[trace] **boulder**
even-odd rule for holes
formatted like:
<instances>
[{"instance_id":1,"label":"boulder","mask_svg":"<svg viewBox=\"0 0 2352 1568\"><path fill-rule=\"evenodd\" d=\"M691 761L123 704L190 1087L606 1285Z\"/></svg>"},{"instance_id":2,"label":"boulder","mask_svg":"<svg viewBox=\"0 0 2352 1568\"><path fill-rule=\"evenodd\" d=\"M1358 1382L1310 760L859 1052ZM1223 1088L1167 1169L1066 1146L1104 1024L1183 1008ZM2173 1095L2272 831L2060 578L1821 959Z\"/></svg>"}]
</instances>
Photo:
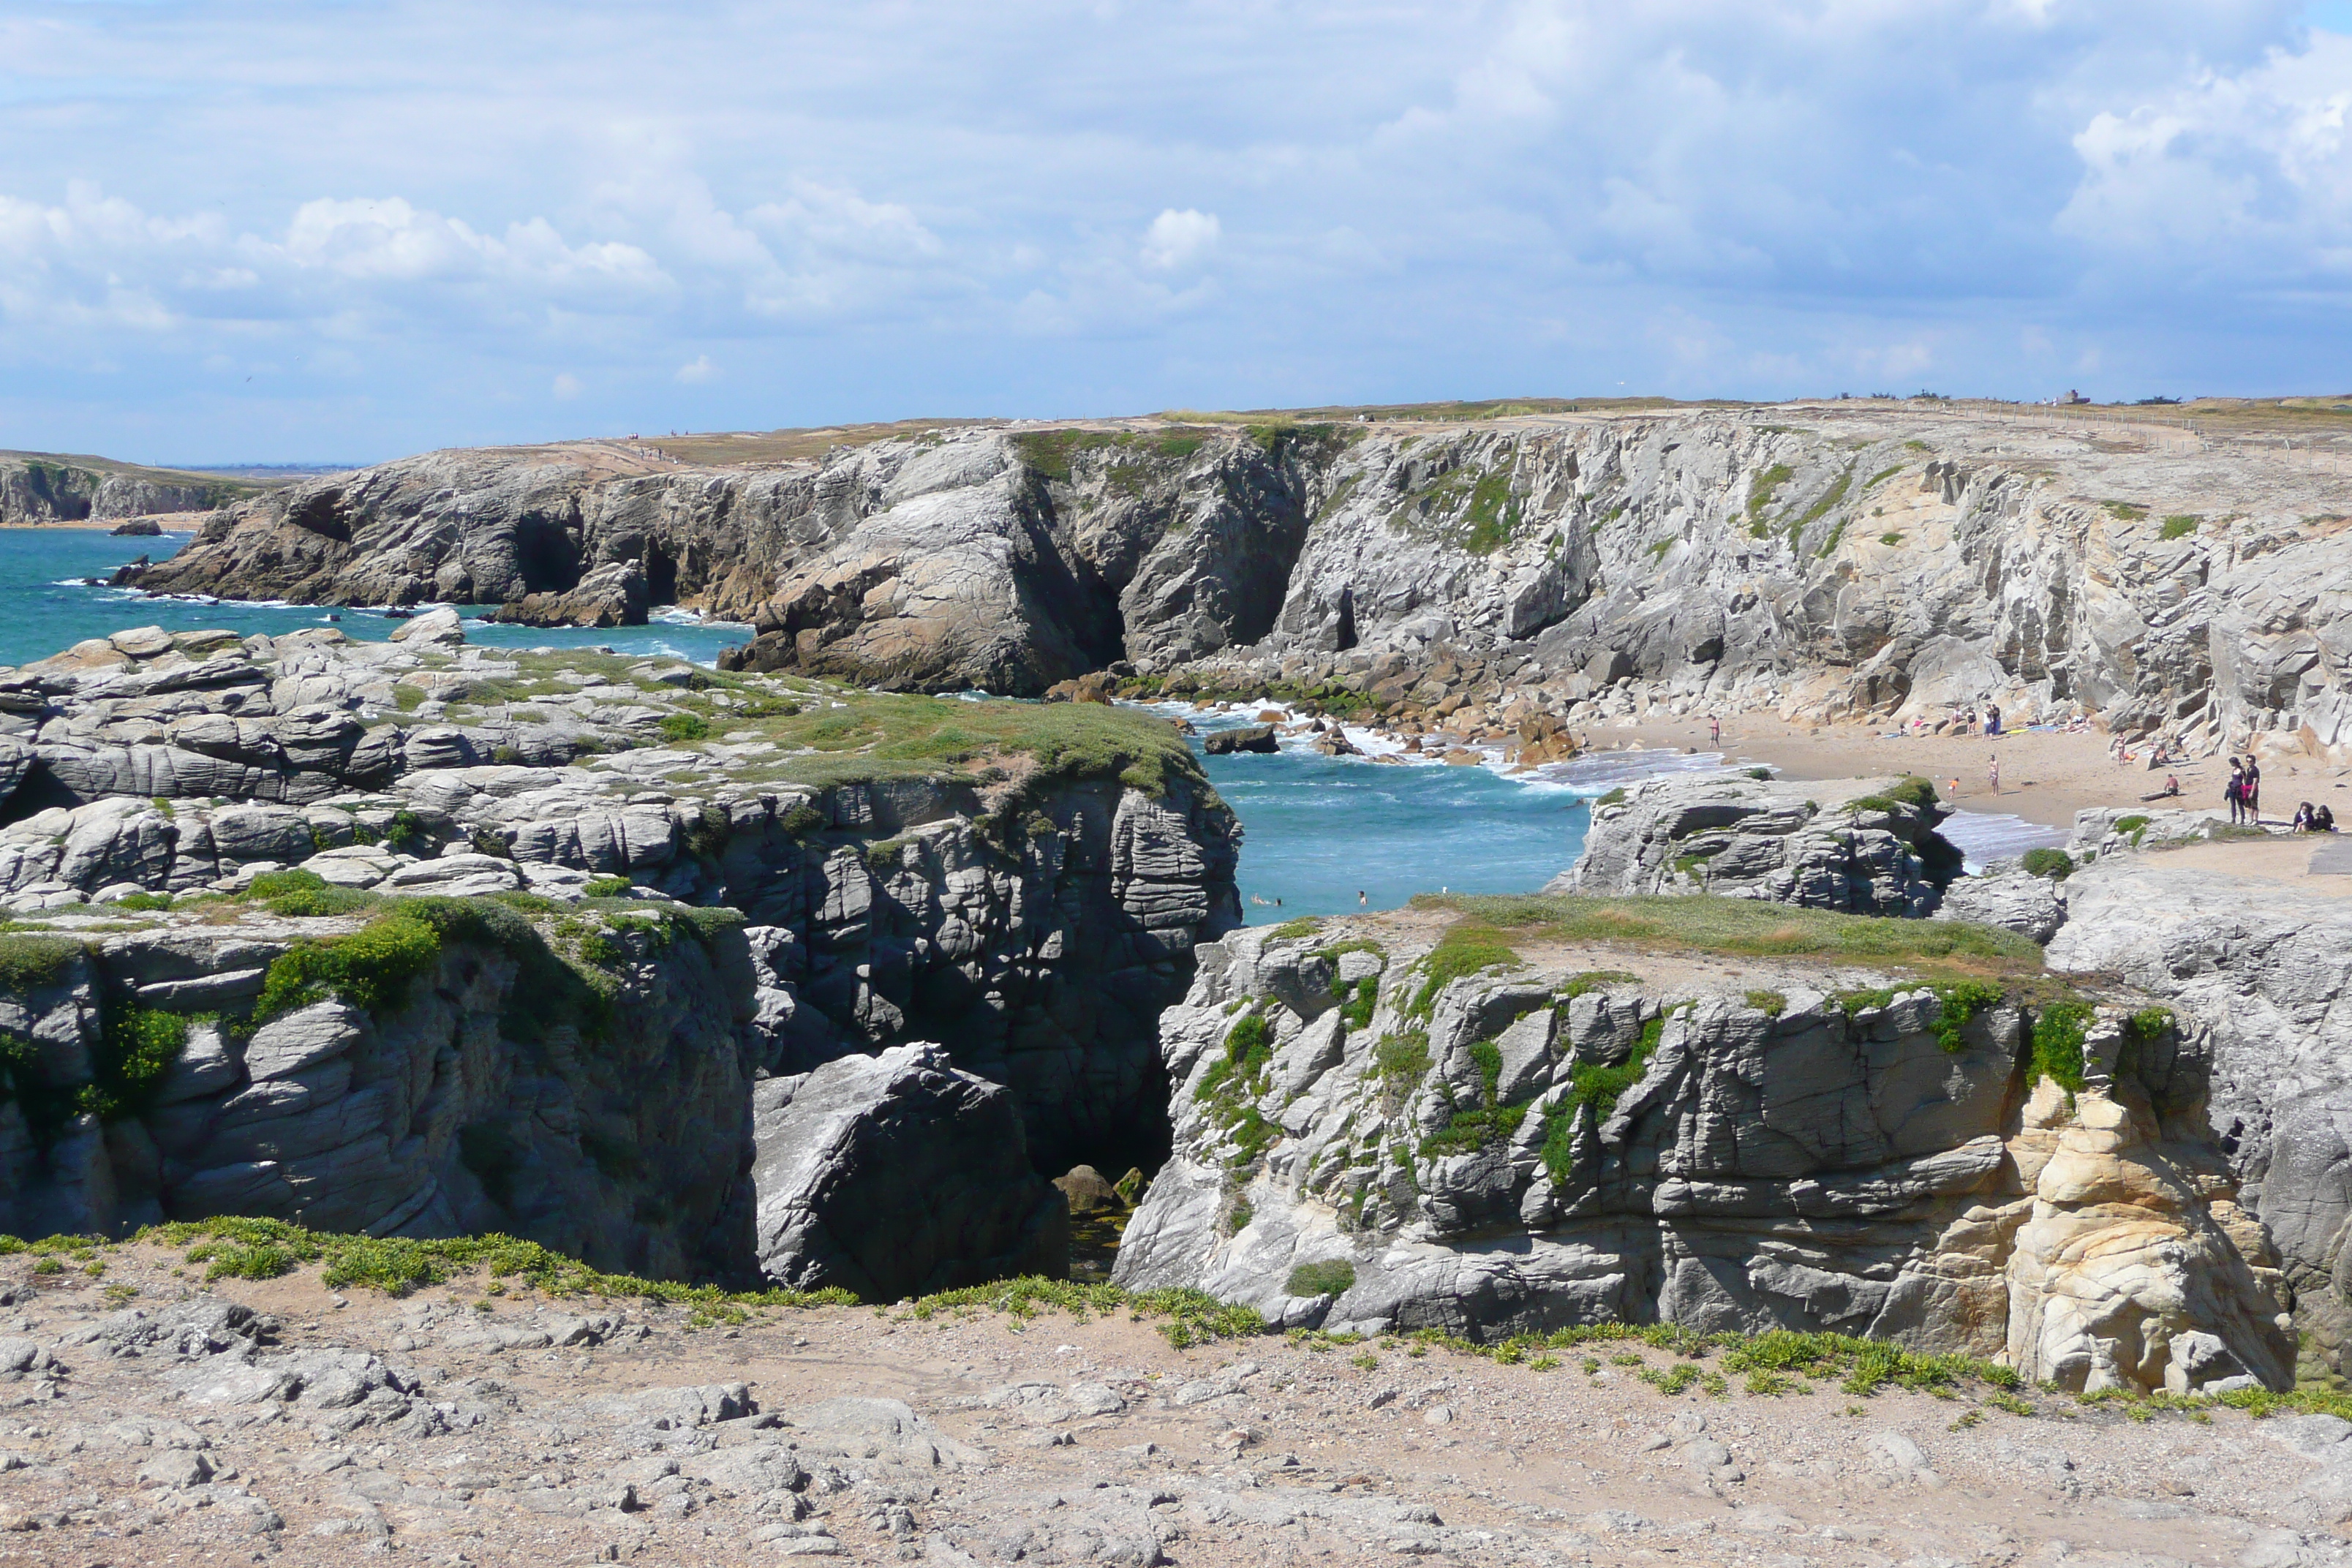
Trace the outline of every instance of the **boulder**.
<instances>
[{"instance_id":1,"label":"boulder","mask_svg":"<svg viewBox=\"0 0 2352 1568\"><path fill-rule=\"evenodd\" d=\"M649 605L646 582L636 562L619 562L597 567L569 590L535 592L502 605L493 618L500 622L537 626L574 626L598 627L646 625Z\"/></svg>"},{"instance_id":2,"label":"boulder","mask_svg":"<svg viewBox=\"0 0 2352 1568\"><path fill-rule=\"evenodd\" d=\"M394 628L388 638L391 642L425 646L454 646L465 642L462 619L457 608L445 606L414 616Z\"/></svg>"},{"instance_id":3,"label":"boulder","mask_svg":"<svg viewBox=\"0 0 2352 1568\"><path fill-rule=\"evenodd\" d=\"M1944 889L1942 899L1932 918L1995 926L2016 931L2046 945L2065 920L2064 883L2012 868L2004 874L1958 877Z\"/></svg>"},{"instance_id":4,"label":"boulder","mask_svg":"<svg viewBox=\"0 0 2352 1568\"><path fill-rule=\"evenodd\" d=\"M1009 1090L956 1068L940 1047L911 1044L827 1064L803 1077L768 1080L754 1090L756 1247L761 1271L773 1282L796 1289L846 1288L865 1300L883 1301L1025 1273L1067 1273L1067 1211L1062 1194L1032 1170L1020 1112Z\"/></svg>"},{"instance_id":5,"label":"boulder","mask_svg":"<svg viewBox=\"0 0 2352 1568\"><path fill-rule=\"evenodd\" d=\"M1209 733L1203 741L1203 751L1209 755L1227 755L1245 752L1273 754L1279 751L1275 726L1268 724L1255 724Z\"/></svg>"},{"instance_id":6,"label":"boulder","mask_svg":"<svg viewBox=\"0 0 2352 1568\"><path fill-rule=\"evenodd\" d=\"M1894 778L1811 783L1716 776L1660 778L1628 787L1622 802L1595 805L1583 852L1572 867L1546 886L1546 892L1609 897L1706 892L1853 913L1916 917L1931 913L1960 866L1961 855L1934 829L1948 813L1922 781Z\"/></svg>"}]
</instances>

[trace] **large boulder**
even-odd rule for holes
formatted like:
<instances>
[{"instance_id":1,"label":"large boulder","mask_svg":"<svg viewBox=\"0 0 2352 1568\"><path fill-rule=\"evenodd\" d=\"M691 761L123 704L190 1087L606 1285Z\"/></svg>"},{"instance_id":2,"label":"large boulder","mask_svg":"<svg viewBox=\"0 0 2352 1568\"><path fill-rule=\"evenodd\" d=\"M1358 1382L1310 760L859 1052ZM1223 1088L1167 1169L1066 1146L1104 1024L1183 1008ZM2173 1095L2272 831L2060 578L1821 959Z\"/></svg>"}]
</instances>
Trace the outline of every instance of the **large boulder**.
<instances>
[{"instance_id":1,"label":"large boulder","mask_svg":"<svg viewBox=\"0 0 2352 1568\"><path fill-rule=\"evenodd\" d=\"M636 562L610 563L588 574L573 588L533 593L502 605L493 619L505 623L539 626L577 626L599 628L646 625L649 607L647 584Z\"/></svg>"},{"instance_id":2,"label":"large boulder","mask_svg":"<svg viewBox=\"0 0 2352 1568\"><path fill-rule=\"evenodd\" d=\"M827 1064L803 1077L769 1079L754 1089L756 1246L761 1271L773 1282L796 1289L846 1288L866 1300L888 1300L1021 1274L1066 1275L1069 1219L1062 1194L1032 1169L1018 1105L1006 1089L956 1068L940 1047L917 1043Z\"/></svg>"},{"instance_id":3,"label":"large boulder","mask_svg":"<svg viewBox=\"0 0 2352 1568\"><path fill-rule=\"evenodd\" d=\"M1957 878L1944 889L1942 899L1932 918L1999 927L2021 933L2040 943L2048 944L2066 918L2063 884L2054 879L2031 874L2012 865L1987 874Z\"/></svg>"},{"instance_id":4,"label":"large boulder","mask_svg":"<svg viewBox=\"0 0 2352 1568\"><path fill-rule=\"evenodd\" d=\"M1960 864L1960 853L1934 829L1948 813L1924 780L1895 778L1802 783L1716 776L1652 780L1628 787L1621 799L1597 803L1580 858L1544 889L1550 893L1614 897L1703 892L1847 912L1916 917L1931 913Z\"/></svg>"}]
</instances>

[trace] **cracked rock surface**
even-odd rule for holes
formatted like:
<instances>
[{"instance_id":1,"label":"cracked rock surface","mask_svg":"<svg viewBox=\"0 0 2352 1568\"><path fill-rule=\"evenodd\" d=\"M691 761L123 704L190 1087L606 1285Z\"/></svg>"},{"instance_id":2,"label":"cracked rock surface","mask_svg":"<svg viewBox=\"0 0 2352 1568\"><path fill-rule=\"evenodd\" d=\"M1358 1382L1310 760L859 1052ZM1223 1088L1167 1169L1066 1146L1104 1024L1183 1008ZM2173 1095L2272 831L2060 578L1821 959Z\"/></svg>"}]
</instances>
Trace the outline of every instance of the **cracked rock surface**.
<instances>
[{"instance_id":1,"label":"cracked rock surface","mask_svg":"<svg viewBox=\"0 0 2352 1568\"><path fill-rule=\"evenodd\" d=\"M2038 1420L1892 1389L1861 1403L1829 1387L1777 1395L1663 1394L1635 1377L1673 1359L1643 1349L1544 1372L1389 1343L1321 1351L1271 1336L1180 1351L1123 1314L1093 1319L789 1309L701 1325L678 1309L487 1296L478 1279L393 1300L364 1289L334 1295L308 1276L201 1285L175 1250L137 1245L110 1250L104 1277L33 1275L27 1257L0 1260L1 1327L34 1347L34 1365L0 1373L0 1555L29 1563L415 1561L511 1565L600 1562L729 1565L806 1557L848 1563L1213 1564L1436 1556L1531 1566L1584 1562L1786 1563L1871 1568L1905 1561L2307 1568L2347 1560L2341 1521L2352 1508L2352 1426L2326 1417L2125 1420L2116 1410L2042 1398Z\"/></svg>"}]
</instances>

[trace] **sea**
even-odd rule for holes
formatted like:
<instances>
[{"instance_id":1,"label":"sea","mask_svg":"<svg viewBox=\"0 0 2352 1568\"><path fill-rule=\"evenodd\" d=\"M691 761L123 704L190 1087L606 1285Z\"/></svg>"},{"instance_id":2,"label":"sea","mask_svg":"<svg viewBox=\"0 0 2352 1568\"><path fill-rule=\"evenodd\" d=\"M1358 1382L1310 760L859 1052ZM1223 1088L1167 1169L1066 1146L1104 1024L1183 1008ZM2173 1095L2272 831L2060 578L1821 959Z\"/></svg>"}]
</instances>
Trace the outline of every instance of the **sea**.
<instances>
[{"instance_id":1,"label":"sea","mask_svg":"<svg viewBox=\"0 0 2352 1568\"><path fill-rule=\"evenodd\" d=\"M1526 771L1510 767L1497 751L1474 764L1370 760L1397 747L1366 730L1346 731L1366 758L1328 758L1308 750L1305 737L1285 738L1279 753L1202 757L1207 774L1236 814L1245 833L1238 875L1247 921L1256 923L1396 907L1419 892L1532 893L1574 861L1582 847L1594 799L1631 782L1670 774L1722 773L1739 765L1736 757L1660 748L1603 752ZM402 623L374 611L147 594L100 584L137 556L167 559L189 536L114 537L99 529L0 529L0 665L16 666L130 626L278 634L330 624L354 640L383 640ZM660 607L644 627L548 629L498 625L460 605L469 642L515 649L600 647L628 655L665 656L710 667L724 647L748 640L750 626ZM2013 816L1959 811L1943 827L1973 866L2066 837ZM1188 718L1205 734L1256 721L1257 706L1208 713L1173 703L1158 710Z\"/></svg>"}]
</instances>

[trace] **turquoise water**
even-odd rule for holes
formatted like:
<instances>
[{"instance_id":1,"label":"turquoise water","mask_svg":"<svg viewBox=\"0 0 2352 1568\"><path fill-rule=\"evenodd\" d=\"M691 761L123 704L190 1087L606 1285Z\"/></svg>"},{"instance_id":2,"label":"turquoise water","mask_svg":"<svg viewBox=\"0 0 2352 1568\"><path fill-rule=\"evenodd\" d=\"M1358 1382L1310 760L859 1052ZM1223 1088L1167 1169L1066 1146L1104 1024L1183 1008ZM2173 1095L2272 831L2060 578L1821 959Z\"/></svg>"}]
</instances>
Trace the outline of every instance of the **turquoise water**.
<instances>
[{"instance_id":1,"label":"turquoise water","mask_svg":"<svg viewBox=\"0 0 2352 1568\"><path fill-rule=\"evenodd\" d=\"M1238 879L1250 923L1395 907L1419 892L1524 893L1535 891L1577 858L1590 826L1590 800L1630 781L1667 773L1715 771L1720 758L1661 751L1605 753L1511 776L1494 766L1451 766L1434 763L1384 764L1358 759L1325 757L1287 742L1281 753L1202 757L1209 777L1240 818L1245 833ZM1252 722L1251 713L1198 714L1173 704L1160 710L1189 717L1205 733ZM1367 732L1350 730L1351 742L1370 749L1379 744Z\"/></svg>"},{"instance_id":2,"label":"turquoise water","mask_svg":"<svg viewBox=\"0 0 2352 1568\"><path fill-rule=\"evenodd\" d=\"M79 578L105 576L143 553L157 561L170 557L189 536L166 534L159 538L114 538L102 531L77 529L0 529L0 665L18 665L62 650L76 642L135 626L156 625L170 630L216 628L275 635L331 623L354 640L383 640L401 623L368 610L268 605L153 595L81 584ZM687 616L638 627L601 629L542 629L467 621L467 637L479 645L511 647L609 646L622 653L673 656L709 665L723 647L749 640L750 628L729 623L703 623Z\"/></svg>"}]
</instances>

